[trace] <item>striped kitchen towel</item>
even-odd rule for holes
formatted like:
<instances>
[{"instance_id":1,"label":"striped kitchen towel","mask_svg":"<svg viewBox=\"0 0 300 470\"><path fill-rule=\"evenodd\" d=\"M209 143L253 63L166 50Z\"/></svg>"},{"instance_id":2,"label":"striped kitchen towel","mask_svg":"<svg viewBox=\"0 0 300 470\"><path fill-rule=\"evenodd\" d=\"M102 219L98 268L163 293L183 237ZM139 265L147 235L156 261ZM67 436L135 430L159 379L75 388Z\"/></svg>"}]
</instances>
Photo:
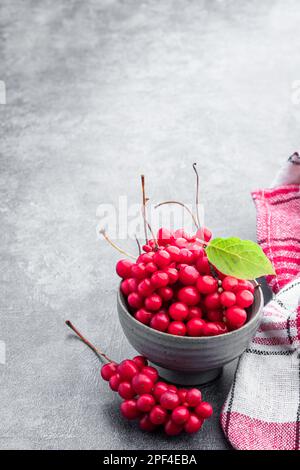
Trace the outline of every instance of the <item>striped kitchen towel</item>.
<instances>
[{"instance_id":1,"label":"striped kitchen towel","mask_svg":"<svg viewBox=\"0 0 300 470\"><path fill-rule=\"evenodd\" d=\"M239 360L232 386L221 414L221 424L226 436L234 448L244 450L300 450L300 309L299 305L300 295L300 185L289 185L267 190L254 191L253 196L257 210L257 235L259 243L275 267L276 275L266 278L276 296L264 307L264 314L260 327L248 348Z\"/></svg>"}]
</instances>

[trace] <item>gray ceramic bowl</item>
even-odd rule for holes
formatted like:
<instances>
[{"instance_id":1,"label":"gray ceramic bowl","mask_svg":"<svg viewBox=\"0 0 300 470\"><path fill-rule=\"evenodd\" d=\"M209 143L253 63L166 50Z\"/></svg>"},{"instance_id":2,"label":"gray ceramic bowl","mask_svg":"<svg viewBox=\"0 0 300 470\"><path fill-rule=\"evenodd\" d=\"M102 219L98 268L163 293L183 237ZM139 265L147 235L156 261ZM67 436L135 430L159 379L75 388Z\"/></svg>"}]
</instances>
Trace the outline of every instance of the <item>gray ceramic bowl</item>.
<instances>
[{"instance_id":1,"label":"gray ceramic bowl","mask_svg":"<svg viewBox=\"0 0 300 470\"><path fill-rule=\"evenodd\" d=\"M125 334L130 344L141 354L147 357L158 369L162 377L173 382L185 385L203 384L215 379L222 371L222 367L242 354L247 347L259 325L262 316L263 300L263 294L260 287L256 287L254 303L249 310L249 315L247 323L239 329L219 336L205 337L181 337L160 332L150 328L135 319L128 310L123 294L119 290L117 299L119 319ZM258 284L253 280L254 285Z\"/></svg>"}]
</instances>

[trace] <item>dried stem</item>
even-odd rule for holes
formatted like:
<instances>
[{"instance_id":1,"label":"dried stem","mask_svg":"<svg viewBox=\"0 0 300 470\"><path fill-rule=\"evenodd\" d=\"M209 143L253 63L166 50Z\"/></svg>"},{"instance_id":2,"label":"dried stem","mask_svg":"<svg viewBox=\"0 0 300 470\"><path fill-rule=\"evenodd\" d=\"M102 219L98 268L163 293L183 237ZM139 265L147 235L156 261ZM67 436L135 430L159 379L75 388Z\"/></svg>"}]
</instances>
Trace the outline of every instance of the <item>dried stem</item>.
<instances>
[{"instance_id":1,"label":"dried stem","mask_svg":"<svg viewBox=\"0 0 300 470\"><path fill-rule=\"evenodd\" d=\"M135 260L136 258L137 257L133 255L129 253L128 253L118 246L109 238L104 229L100 229L99 232L110 245L122 254L123 254L126 256Z\"/></svg>"},{"instance_id":2,"label":"dried stem","mask_svg":"<svg viewBox=\"0 0 300 470\"><path fill-rule=\"evenodd\" d=\"M148 242L147 225L146 208L147 198L146 200L145 185L145 176L143 175L141 175L142 193L142 212L144 223L144 229L146 245Z\"/></svg>"},{"instance_id":3,"label":"dried stem","mask_svg":"<svg viewBox=\"0 0 300 470\"><path fill-rule=\"evenodd\" d=\"M155 209L163 205L172 204L177 204L181 206L190 214L197 229L199 228L198 222L197 221L194 215L191 210L190 210L188 206L187 206L183 203L178 201L172 200L168 200L170 201L165 201L160 203L155 206Z\"/></svg>"},{"instance_id":4,"label":"dried stem","mask_svg":"<svg viewBox=\"0 0 300 470\"><path fill-rule=\"evenodd\" d=\"M64 323L71 329L72 329L79 338L95 353L102 363L109 363L113 361L104 353L96 348L91 342L87 340L71 322L71 321L68 320Z\"/></svg>"},{"instance_id":5,"label":"dried stem","mask_svg":"<svg viewBox=\"0 0 300 470\"><path fill-rule=\"evenodd\" d=\"M196 215L198 224L198 228L202 228L201 227L199 212L199 175L196 167L197 165L197 163L193 163L193 168L196 175Z\"/></svg>"},{"instance_id":6,"label":"dried stem","mask_svg":"<svg viewBox=\"0 0 300 470\"><path fill-rule=\"evenodd\" d=\"M136 235L135 236L136 241L138 248L139 254L140 256L142 252L141 245Z\"/></svg>"}]
</instances>

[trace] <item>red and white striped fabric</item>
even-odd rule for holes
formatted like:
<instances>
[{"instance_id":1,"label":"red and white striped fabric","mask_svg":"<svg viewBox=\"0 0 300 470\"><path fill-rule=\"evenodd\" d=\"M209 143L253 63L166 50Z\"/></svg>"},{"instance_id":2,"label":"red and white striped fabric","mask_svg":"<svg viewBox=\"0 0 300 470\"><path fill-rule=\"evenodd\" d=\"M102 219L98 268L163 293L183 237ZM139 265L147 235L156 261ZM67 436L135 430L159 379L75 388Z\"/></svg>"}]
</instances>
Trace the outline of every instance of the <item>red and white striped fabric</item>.
<instances>
[{"instance_id":1,"label":"red and white striped fabric","mask_svg":"<svg viewBox=\"0 0 300 470\"><path fill-rule=\"evenodd\" d=\"M221 424L226 436L234 448L244 450L300 450L300 309L299 305L300 295L300 185L288 185L273 189L256 191L252 193L257 209L257 235L259 243L275 267L276 275L266 278L276 296L265 306L262 323L251 343L239 361L231 389L221 413Z\"/></svg>"}]
</instances>

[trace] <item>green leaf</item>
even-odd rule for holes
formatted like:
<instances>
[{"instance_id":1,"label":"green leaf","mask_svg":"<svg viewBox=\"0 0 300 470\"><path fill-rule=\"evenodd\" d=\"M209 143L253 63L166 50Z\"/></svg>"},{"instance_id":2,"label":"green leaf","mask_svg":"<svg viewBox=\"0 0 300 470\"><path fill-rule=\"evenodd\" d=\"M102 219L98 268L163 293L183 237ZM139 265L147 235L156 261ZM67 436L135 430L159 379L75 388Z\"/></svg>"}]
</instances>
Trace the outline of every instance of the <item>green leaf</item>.
<instances>
[{"instance_id":1,"label":"green leaf","mask_svg":"<svg viewBox=\"0 0 300 470\"><path fill-rule=\"evenodd\" d=\"M210 241L206 249L209 262L224 274L233 276L242 279L252 280L258 277L270 274L276 274L270 261L266 256L259 245L252 241L248 240L244 240L234 237L228 238L216 238Z\"/></svg>"}]
</instances>

